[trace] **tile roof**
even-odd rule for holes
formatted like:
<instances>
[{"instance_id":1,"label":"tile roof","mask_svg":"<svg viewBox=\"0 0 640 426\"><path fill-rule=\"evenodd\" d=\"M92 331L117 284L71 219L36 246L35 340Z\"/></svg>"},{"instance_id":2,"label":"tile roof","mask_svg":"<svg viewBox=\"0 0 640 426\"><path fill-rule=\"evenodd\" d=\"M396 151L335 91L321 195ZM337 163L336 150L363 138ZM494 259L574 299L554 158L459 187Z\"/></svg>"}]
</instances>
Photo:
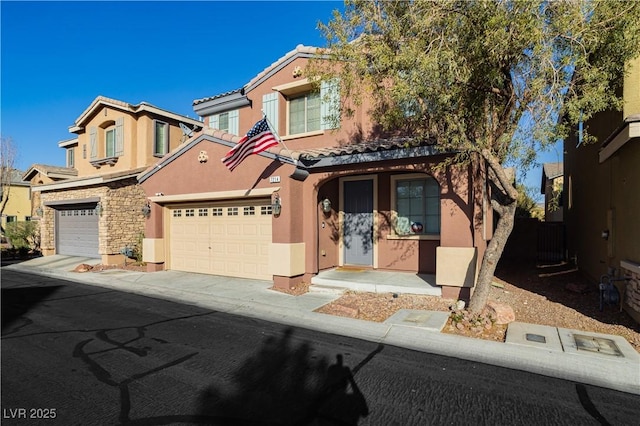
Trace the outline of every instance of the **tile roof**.
<instances>
[{"instance_id":1,"label":"tile roof","mask_svg":"<svg viewBox=\"0 0 640 426\"><path fill-rule=\"evenodd\" d=\"M543 166L543 174L549 179L553 179L555 178L563 175L563 163L561 162L558 162L554 163L544 163Z\"/></svg>"},{"instance_id":2,"label":"tile roof","mask_svg":"<svg viewBox=\"0 0 640 426\"><path fill-rule=\"evenodd\" d=\"M242 93L244 89L242 88L238 88L240 89L232 90L227 92L212 96L204 98L194 100L193 103L194 106L202 103L217 99L238 93L242 94Z\"/></svg>"},{"instance_id":3,"label":"tile roof","mask_svg":"<svg viewBox=\"0 0 640 426\"><path fill-rule=\"evenodd\" d=\"M45 175L55 174L67 176L72 177L77 176L77 170L72 168L56 166L41 164L34 164L23 174L22 178L26 180L30 180L29 176L36 172L41 173Z\"/></svg>"},{"instance_id":4,"label":"tile roof","mask_svg":"<svg viewBox=\"0 0 640 426\"><path fill-rule=\"evenodd\" d=\"M296 48L288 52L259 73L241 88L233 90L223 93L199 99L195 99L192 104L195 106L207 102L237 94L243 95L255 87L264 79L268 77L292 60L299 56L310 57L317 54L321 49L316 47L306 46L299 44Z\"/></svg>"},{"instance_id":5,"label":"tile roof","mask_svg":"<svg viewBox=\"0 0 640 426\"><path fill-rule=\"evenodd\" d=\"M411 138L392 138L388 139L380 139L350 144L346 144L341 146L302 150L297 153L300 159L314 159L337 156L359 154L373 152L384 151L393 149L406 148L416 146L413 142Z\"/></svg>"}]
</instances>

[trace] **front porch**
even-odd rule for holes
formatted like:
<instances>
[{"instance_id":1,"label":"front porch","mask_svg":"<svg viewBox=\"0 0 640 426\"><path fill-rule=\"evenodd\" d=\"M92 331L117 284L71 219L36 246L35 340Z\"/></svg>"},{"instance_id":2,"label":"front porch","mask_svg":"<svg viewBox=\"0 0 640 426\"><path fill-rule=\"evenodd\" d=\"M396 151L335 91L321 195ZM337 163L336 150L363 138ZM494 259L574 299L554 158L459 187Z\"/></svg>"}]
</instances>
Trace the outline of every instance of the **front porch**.
<instances>
[{"instance_id":1,"label":"front porch","mask_svg":"<svg viewBox=\"0 0 640 426\"><path fill-rule=\"evenodd\" d=\"M359 268L347 268L339 267L322 271L311 279L312 290L350 290L364 292L410 294L417 294L441 297L442 293L441 287L436 285L436 274L418 274L410 272L387 271Z\"/></svg>"}]
</instances>

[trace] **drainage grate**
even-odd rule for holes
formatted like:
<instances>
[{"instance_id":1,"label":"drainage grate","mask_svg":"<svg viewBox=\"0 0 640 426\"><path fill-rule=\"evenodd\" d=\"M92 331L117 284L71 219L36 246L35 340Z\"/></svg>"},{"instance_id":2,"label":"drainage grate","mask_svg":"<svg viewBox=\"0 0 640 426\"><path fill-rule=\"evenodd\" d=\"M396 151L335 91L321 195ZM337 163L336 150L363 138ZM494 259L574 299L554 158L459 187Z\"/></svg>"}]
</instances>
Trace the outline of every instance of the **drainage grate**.
<instances>
[{"instance_id":1,"label":"drainage grate","mask_svg":"<svg viewBox=\"0 0 640 426\"><path fill-rule=\"evenodd\" d=\"M546 342L546 337L541 335L529 333L526 333L525 337L527 341L535 342L537 343L541 343L545 344Z\"/></svg>"},{"instance_id":2,"label":"drainage grate","mask_svg":"<svg viewBox=\"0 0 640 426\"><path fill-rule=\"evenodd\" d=\"M598 337L574 334L573 336L576 344L577 350L591 352L620 357L624 357L624 356L614 341L610 339Z\"/></svg>"}]
</instances>

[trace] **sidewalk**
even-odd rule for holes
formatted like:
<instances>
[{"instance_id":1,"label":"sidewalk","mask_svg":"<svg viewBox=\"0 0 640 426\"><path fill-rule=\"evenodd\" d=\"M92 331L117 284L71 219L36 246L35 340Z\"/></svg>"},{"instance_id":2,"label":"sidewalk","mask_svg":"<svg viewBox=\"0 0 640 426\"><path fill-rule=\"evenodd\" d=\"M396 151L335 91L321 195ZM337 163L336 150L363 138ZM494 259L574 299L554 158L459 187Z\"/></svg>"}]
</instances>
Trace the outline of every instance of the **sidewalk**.
<instances>
[{"instance_id":1,"label":"sidewalk","mask_svg":"<svg viewBox=\"0 0 640 426\"><path fill-rule=\"evenodd\" d=\"M417 311L400 311L383 323L378 323L312 312L340 296L336 291L311 291L298 297L271 290L272 282L170 271L150 273L126 271L115 269L98 272L76 273L71 271L80 263L97 264L97 259L62 256L47 256L3 267L12 270L37 274L149 296L172 300L232 314L261 319L285 325L293 326L431 353L515 369L640 395L640 356L623 337L523 323L510 323L505 343L457 336L440 332L448 315L443 312Z\"/></svg>"}]
</instances>

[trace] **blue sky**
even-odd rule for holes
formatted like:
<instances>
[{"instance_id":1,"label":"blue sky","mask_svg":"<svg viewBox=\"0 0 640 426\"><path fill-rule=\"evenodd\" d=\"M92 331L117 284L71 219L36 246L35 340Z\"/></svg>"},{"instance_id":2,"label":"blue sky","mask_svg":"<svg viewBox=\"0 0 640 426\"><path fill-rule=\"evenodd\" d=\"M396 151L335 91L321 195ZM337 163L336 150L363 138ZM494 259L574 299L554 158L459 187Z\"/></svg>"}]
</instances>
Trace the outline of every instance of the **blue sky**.
<instances>
[{"instance_id":1,"label":"blue sky","mask_svg":"<svg viewBox=\"0 0 640 426\"><path fill-rule=\"evenodd\" d=\"M325 42L317 28L318 21L329 22L333 9L342 9L343 1L204 1L184 2L162 1L92 1L44 2L2 0L0 4L1 30L1 119L0 132L3 137L11 137L18 150L17 169L26 170L31 164L40 163L64 166L64 151L57 146L58 142L71 138L68 128L99 94L134 104L144 101L165 109L195 118L192 106L193 100L240 88L266 67L300 44L323 47ZM526 185L539 187L541 171L539 166L528 173ZM561 153L550 152L538 161L562 161Z\"/></svg>"}]
</instances>

